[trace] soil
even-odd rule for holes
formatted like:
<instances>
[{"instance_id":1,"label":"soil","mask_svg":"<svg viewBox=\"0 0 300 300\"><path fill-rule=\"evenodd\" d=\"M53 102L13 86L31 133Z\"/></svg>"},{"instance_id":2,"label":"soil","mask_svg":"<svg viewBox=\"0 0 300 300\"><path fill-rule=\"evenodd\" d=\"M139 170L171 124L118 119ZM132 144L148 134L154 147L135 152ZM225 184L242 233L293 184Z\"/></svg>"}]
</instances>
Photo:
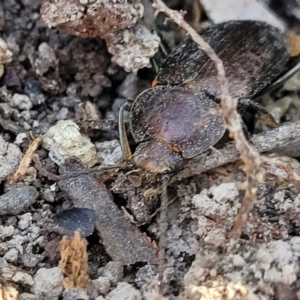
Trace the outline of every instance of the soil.
<instances>
[{"instance_id":1,"label":"soil","mask_svg":"<svg viewBox=\"0 0 300 300\"><path fill-rule=\"evenodd\" d=\"M135 99L141 92L150 87L155 75L150 58L157 51L160 37L170 50L187 36L172 23L165 24L161 13L154 23L162 36L150 32L154 25L153 10L149 2L143 1L145 18L138 21L142 14L140 1L130 1L130 17L122 15L127 23L102 28L100 33L93 27L88 34L82 29L92 19L77 18L83 21L76 28L69 21L49 29L41 12L42 0L7 0L0 4L0 35L6 46L0 46L0 62L5 68L0 84L0 299L65 299L105 299L109 300L124 299L256 299L267 300L300 299L300 188L298 184L268 173L258 187L258 200L250 214L240 239L231 245L229 235L244 195L242 187L245 177L237 154L226 136L216 147L186 164L184 170L174 175L168 187L168 204L164 242L165 250L164 264L159 259L160 205L162 178L128 165L124 168L116 168L83 173L93 167L118 165L122 158L118 129L118 111L127 99ZM299 73L283 86L261 100L271 111L275 110L281 123L290 122L292 130L299 131ZM198 29L210 22L205 10L190 0L182 6L179 1L167 1L170 8L187 10L186 20ZM296 171L300 170L298 160L299 138L292 134L279 145L275 144L272 156L291 156L297 158L285 158ZM254 145L261 145L260 137L269 129L258 114L247 111L244 116ZM21 165L22 176L16 180L11 180L28 148L32 150L33 139L37 148L33 157ZM107 5L120 5L116 14L123 14L123 1L103 1ZM74 1L68 4L88 6L100 1ZM283 138L284 132L278 131L277 140L271 135L270 145ZM160 51L155 58L159 66L163 55ZM289 7L285 7L283 18L288 18ZM290 28L294 29L298 20L294 17L292 24ZM162 267L163 284L158 288ZM227 155L230 159L214 163ZM132 149L137 147L129 137ZM108 22L106 15L100 22ZM80 234L73 238L76 229ZM125 114L126 125L129 115Z\"/></svg>"}]
</instances>

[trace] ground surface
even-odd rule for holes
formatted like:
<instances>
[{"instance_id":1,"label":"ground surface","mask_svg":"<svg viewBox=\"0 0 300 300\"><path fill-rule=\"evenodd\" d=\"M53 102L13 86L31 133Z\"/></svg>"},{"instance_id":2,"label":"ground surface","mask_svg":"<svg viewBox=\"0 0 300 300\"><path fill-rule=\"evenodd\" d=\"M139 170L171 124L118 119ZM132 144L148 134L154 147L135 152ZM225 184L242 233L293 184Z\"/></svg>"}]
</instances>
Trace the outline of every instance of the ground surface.
<instances>
[{"instance_id":1,"label":"ground surface","mask_svg":"<svg viewBox=\"0 0 300 300\"><path fill-rule=\"evenodd\" d=\"M109 299L161 299L157 289L158 218L156 212L160 202L160 179L136 169L112 171L96 175L92 174L66 177L58 182L48 174L66 174L82 170L82 165L73 160L65 161L65 155L80 157L87 168L99 163L114 164L121 158L117 127L117 112L126 99L133 99L143 90L150 87L154 71L145 69L136 74L128 73L113 61L102 38L81 38L59 33L55 28L49 29L41 20L40 8L42 1L8 0L0 4L0 33L13 55L13 61L5 66L5 72L0 81L0 284L0 299L14 299L17 290L21 299ZM300 237L299 233L300 189L292 183L280 181L270 175L259 187L259 200L249 217L241 238L232 248L228 248L228 236L243 197L241 186L245 178L239 161L200 174L182 175L181 180L170 183L166 238L165 292L170 299L300 299ZM8 178L17 168L21 158L34 138L46 134L26 175L13 184ZM297 75L271 97L266 97L272 104L273 98L289 97L289 102L298 100L299 81ZM187 1L187 20L197 27L207 22L207 16ZM164 37L171 48L185 37L173 24L162 28ZM63 236L72 236L77 227L87 241L87 257L85 250L85 243L77 240L71 245L65 239L59 252L59 244ZM296 105L290 107L280 120L299 122L299 110ZM256 116L250 123L251 133L266 130L266 125ZM153 23L151 6L147 5L145 23ZM174 8L183 8L175 1L169 1ZM69 120L52 129L48 130L62 120ZM298 143L289 150L297 153ZM72 146L80 143L79 149Z\"/></svg>"}]
</instances>

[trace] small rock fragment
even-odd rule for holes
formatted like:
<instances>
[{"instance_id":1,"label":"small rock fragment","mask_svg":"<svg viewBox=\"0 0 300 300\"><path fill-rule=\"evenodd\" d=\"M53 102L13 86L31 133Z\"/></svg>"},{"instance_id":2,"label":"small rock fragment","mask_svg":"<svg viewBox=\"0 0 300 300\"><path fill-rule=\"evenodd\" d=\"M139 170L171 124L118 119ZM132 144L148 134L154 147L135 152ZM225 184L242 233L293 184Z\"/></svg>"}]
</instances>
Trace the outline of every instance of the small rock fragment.
<instances>
[{"instance_id":1,"label":"small rock fragment","mask_svg":"<svg viewBox=\"0 0 300 300\"><path fill-rule=\"evenodd\" d=\"M94 231L96 218L95 213L93 210L86 208L73 208L62 211L55 216L55 226L52 230L59 233L62 235L73 236L76 230L80 232L81 237L85 237L90 235Z\"/></svg>"},{"instance_id":2,"label":"small rock fragment","mask_svg":"<svg viewBox=\"0 0 300 300\"><path fill-rule=\"evenodd\" d=\"M12 281L16 282L17 283L23 283L21 284L32 286L34 283L34 281L31 275L21 271L17 271L13 277L12 276Z\"/></svg>"},{"instance_id":3,"label":"small rock fragment","mask_svg":"<svg viewBox=\"0 0 300 300\"><path fill-rule=\"evenodd\" d=\"M50 269L42 268L37 271L35 276L34 277L34 284L33 288L34 292L38 299L51 300L57 300L61 296L63 289L63 275L59 267L55 267Z\"/></svg>"},{"instance_id":4,"label":"small rock fragment","mask_svg":"<svg viewBox=\"0 0 300 300\"><path fill-rule=\"evenodd\" d=\"M18 108L20 110L30 110L32 107L33 106L31 100L30 102L30 98L26 95L22 94L19 94L15 93L12 98L11 101L11 105L14 107Z\"/></svg>"},{"instance_id":5,"label":"small rock fragment","mask_svg":"<svg viewBox=\"0 0 300 300\"><path fill-rule=\"evenodd\" d=\"M124 271L123 269L123 265L119 262L109 261L107 264L104 268L102 275L103 276L109 278L113 285L117 284L123 277L123 273Z\"/></svg>"},{"instance_id":6,"label":"small rock fragment","mask_svg":"<svg viewBox=\"0 0 300 300\"><path fill-rule=\"evenodd\" d=\"M6 238L12 236L14 232L14 226L11 225L7 226L2 226L1 224L0 229L0 241L2 241Z\"/></svg>"},{"instance_id":7,"label":"small rock fragment","mask_svg":"<svg viewBox=\"0 0 300 300\"><path fill-rule=\"evenodd\" d=\"M32 294L26 293L22 293L21 295L20 293L19 300L37 300L36 296Z\"/></svg>"},{"instance_id":8,"label":"small rock fragment","mask_svg":"<svg viewBox=\"0 0 300 300\"><path fill-rule=\"evenodd\" d=\"M118 0L111 1L109 0L82 1L68 0L57 0L55 1L45 1L41 9L42 18L49 27L56 27L62 32L86 38L89 37L104 37L108 33L114 33L122 29L132 27L143 14L143 7L139 0L128 1Z\"/></svg>"},{"instance_id":9,"label":"small rock fragment","mask_svg":"<svg viewBox=\"0 0 300 300\"><path fill-rule=\"evenodd\" d=\"M25 133L19 133L16 137L14 144L19 145L21 145L24 141L24 140L28 139L28 137L27 133L23 132Z\"/></svg>"},{"instance_id":10,"label":"small rock fragment","mask_svg":"<svg viewBox=\"0 0 300 300\"><path fill-rule=\"evenodd\" d=\"M4 259L7 259L5 260L11 263L16 263L18 260L18 254L19 254L17 249L13 248L6 252L5 256L4 254Z\"/></svg>"},{"instance_id":11,"label":"small rock fragment","mask_svg":"<svg viewBox=\"0 0 300 300\"><path fill-rule=\"evenodd\" d=\"M205 10L208 16L214 23L218 23L225 22L231 20L252 20L263 21L268 23L284 31L285 27L284 22L274 15L261 1L251 0L200 0L201 4Z\"/></svg>"},{"instance_id":12,"label":"small rock fragment","mask_svg":"<svg viewBox=\"0 0 300 300\"><path fill-rule=\"evenodd\" d=\"M24 88L24 92L28 95L33 105L40 105L45 102L46 97L44 95L41 90L39 81L34 77L32 76L30 77L29 77L25 84Z\"/></svg>"},{"instance_id":13,"label":"small rock fragment","mask_svg":"<svg viewBox=\"0 0 300 300\"><path fill-rule=\"evenodd\" d=\"M99 151L98 154L103 161L104 166L105 165L114 165L118 163L122 158L122 152L120 144L118 140L113 140L111 141L97 142L95 145L98 151Z\"/></svg>"},{"instance_id":14,"label":"small rock fragment","mask_svg":"<svg viewBox=\"0 0 300 300\"><path fill-rule=\"evenodd\" d=\"M29 252L25 251L27 252L21 256L22 261L24 265L25 266L31 268L35 267L44 257L44 255L42 254L33 254L31 250L27 251Z\"/></svg>"},{"instance_id":15,"label":"small rock fragment","mask_svg":"<svg viewBox=\"0 0 300 300\"><path fill-rule=\"evenodd\" d=\"M120 282L114 290L113 290L106 296L106 300L120 300L118 299L127 300L142 300L142 296L140 292L131 285L125 282Z\"/></svg>"},{"instance_id":16,"label":"small rock fragment","mask_svg":"<svg viewBox=\"0 0 300 300\"><path fill-rule=\"evenodd\" d=\"M143 6L139 0L127 1L116 0L116 1L101 0L89 1L76 1L58 0L51 3L45 2L41 9L42 18L49 27L55 26L62 32L83 37L100 37L106 40L108 51L113 55L112 60L124 68L127 72L137 72L139 69L150 66L150 59L158 51L160 39L156 34L152 34L143 24L136 24L137 20L143 16Z\"/></svg>"},{"instance_id":17,"label":"small rock fragment","mask_svg":"<svg viewBox=\"0 0 300 300\"><path fill-rule=\"evenodd\" d=\"M88 174L70 178L62 179L59 183L61 189L66 192L73 201L74 205L78 207L88 208L94 210L96 215L96 227L101 236L106 250L113 260L122 262L122 264L127 265L133 264L137 262L147 262L156 264L157 262L155 245L150 243L146 236L139 231L135 226L127 221L121 211L113 201L112 196L105 186L92 175ZM83 171L83 167L75 160L69 159L60 167L60 173L64 174L72 172Z\"/></svg>"},{"instance_id":18,"label":"small rock fragment","mask_svg":"<svg viewBox=\"0 0 300 300\"><path fill-rule=\"evenodd\" d=\"M95 147L90 141L88 137L80 133L78 125L72 121L68 120L66 121L59 121L56 125L51 127L43 137L43 145L49 152L49 156L51 160L60 165L68 158L73 157L79 158L86 167L91 167L100 161L99 160Z\"/></svg>"},{"instance_id":19,"label":"small rock fragment","mask_svg":"<svg viewBox=\"0 0 300 300\"><path fill-rule=\"evenodd\" d=\"M297 277L298 266L295 262L293 257L293 253L291 247L287 242L280 240L267 243L261 247L257 252L256 256L258 267L259 268L264 270L264 279L269 282L281 282L290 285L296 281Z\"/></svg>"},{"instance_id":20,"label":"small rock fragment","mask_svg":"<svg viewBox=\"0 0 300 300\"><path fill-rule=\"evenodd\" d=\"M59 76L59 61L56 57L54 50L50 46L50 45L44 42L39 45L37 55L31 57L31 63L38 77L42 89L50 93L55 94L61 92L65 89L65 85Z\"/></svg>"},{"instance_id":21,"label":"small rock fragment","mask_svg":"<svg viewBox=\"0 0 300 300\"><path fill-rule=\"evenodd\" d=\"M100 276L100 277L95 280L92 281L94 287L97 291L99 294L106 295L109 291L111 286L110 279L107 277Z\"/></svg>"},{"instance_id":22,"label":"small rock fragment","mask_svg":"<svg viewBox=\"0 0 300 300\"><path fill-rule=\"evenodd\" d=\"M0 215L12 214L15 215L19 214L35 202L39 195L38 191L37 190L34 186L21 186L23 187L19 187L15 188L1 196L0 197Z\"/></svg>"},{"instance_id":23,"label":"small rock fragment","mask_svg":"<svg viewBox=\"0 0 300 300\"><path fill-rule=\"evenodd\" d=\"M217 186L213 186L209 189L209 193L212 194L212 195L216 201L222 203L223 201L234 200L239 195L239 191L237 185L234 183L224 183Z\"/></svg>"},{"instance_id":24,"label":"small rock fragment","mask_svg":"<svg viewBox=\"0 0 300 300\"><path fill-rule=\"evenodd\" d=\"M0 181L4 179L15 171L16 167L17 168L22 157L22 153L20 149L16 145L9 143L5 142L2 136L0 134Z\"/></svg>"},{"instance_id":25,"label":"small rock fragment","mask_svg":"<svg viewBox=\"0 0 300 300\"><path fill-rule=\"evenodd\" d=\"M19 229L24 230L29 227L33 218L31 213L27 213L25 214L24 214L20 216L18 216L19 221L18 224Z\"/></svg>"},{"instance_id":26,"label":"small rock fragment","mask_svg":"<svg viewBox=\"0 0 300 300\"><path fill-rule=\"evenodd\" d=\"M48 44L44 42L39 45L38 50L38 58L35 60L34 65L37 75L42 76L51 68L56 69L58 64L58 61L53 50Z\"/></svg>"},{"instance_id":27,"label":"small rock fragment","mask_svg":"<svg viewBox=\"0 0 300 300\"><path fill-rule=\"evenodd\" d=\"M112 61L123 67L127 72L132 72L136 73L140 69L147 67L151 67L150 58L153 57L158 50L159 49L160 39L157 35L153 34L144 26L138 23L135 27L121 31L117 33L106 35L105 39L107 44L108 50L112 55Z\"/></svg>"},{"instance_id":28,"label":"small rock fragment","mask_svg":"<svg viewBox=\"0 0 300 300\"><path fill-rule=\"evenodd\" d=\"M90 298L86 290L81 289L77 288L73 288L71 289L66 289L63 294L63 300L90 300Z\"/></svg>"}]
</instances>

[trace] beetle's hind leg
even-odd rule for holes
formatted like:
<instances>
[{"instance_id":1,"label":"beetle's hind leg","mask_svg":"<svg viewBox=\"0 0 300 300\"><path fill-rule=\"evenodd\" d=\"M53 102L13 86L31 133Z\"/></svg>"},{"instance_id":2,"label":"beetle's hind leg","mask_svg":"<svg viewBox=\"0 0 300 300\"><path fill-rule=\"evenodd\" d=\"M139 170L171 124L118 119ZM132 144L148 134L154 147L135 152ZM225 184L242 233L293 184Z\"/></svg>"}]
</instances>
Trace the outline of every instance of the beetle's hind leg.
<instances>
[{"instance_id":1,"label":"beetle's hind leg","mask_svg":"<svg viewBox=\"0 0 300 300\"><path fill-rule=\"evenodd\" d=\"M160 34L158 29L154 29L153 31L152 29L152 33L157 35L160 38L159 49L155 56L150 59L151 65L155 72L155 74L157 74L160 68L161 62L166 59L166 58L170 53L170 52L167 45L166 44L163 39L162 34Z\"/></svg>"},{"instance_id":2,"label":"beetle's hind leg","mask_svg":"<svg viewBox=\"0 0 300 300\"><path fill-rule=\"evenodd\" d=\"M122 104L119 110L118 119L118 127L120 143L124 161L128 161L132 158L132 154L128 140L128 137L126 132L126 128L124 120L124 114L125 110L128 111L129 111L133 102L133 100L129 100L129 99Z\"/></svg>"},{"instance_id":3,"label":"beetle's hind leg","mask_svg":"<svg viewBox=\"0 0 300 300\"><path fill-rule=\"evenodd\" d=\"M168 198L168 194L167 190L170 179L170 176L167 174L165 174L161 176L161 187L162 191L161 196L161 203L159 221L159 269L158 271L160 291L164 294L164 285L163 276L165 269L165 262L166 240L166 234L165 234L168 226L167 215Z\"/></svg>"},{"instance_id":4,"label":"beetle's hind leg","mask_svg":"<svg viewBox=\"0 0 300 300\"><path fill-rule=\"evenodd\" d=\"M250 106L260 113L263 117L267 125L272 128L277 127L278 123L276 122L274 118L266 109L266 108L257 102L252 100L248 98L243 98L239 100L239 106L240 104L239 110L244 109Z\"/></svg>"}]
</instances>

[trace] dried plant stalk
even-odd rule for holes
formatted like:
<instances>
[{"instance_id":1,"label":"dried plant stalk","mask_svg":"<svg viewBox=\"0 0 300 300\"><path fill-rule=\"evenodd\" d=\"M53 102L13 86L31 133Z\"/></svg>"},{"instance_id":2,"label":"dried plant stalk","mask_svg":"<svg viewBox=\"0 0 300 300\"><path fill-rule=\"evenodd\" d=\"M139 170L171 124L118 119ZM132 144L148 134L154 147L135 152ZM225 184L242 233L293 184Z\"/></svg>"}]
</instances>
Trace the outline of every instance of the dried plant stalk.
<instances>
[{"instance_id":1,"label":"dried plant stalk","mask_svg":"<svg viewBox=\"0 0 300 300\"><path fill-rule=\"evenodd\" d=\"M80 238L80 234L77 230L74 236L72 239L68 239L65 235L62 239L60 243L60 249L61 259L59 265L64 275L64 279L63 284L65 288L81 288L86 289L90 287L90 280L87 272L88 270L88 261L87 244L85 240Z\"/></svg>"},{"instance_id":2,"label":"dried plant stalk","mask_svg":"<svg viewBox=\"0 0 300 300\"><path fill-rule=\"evenodd\" d=\"M18 294L19 294L16 288L10 283L3 279L0 279L0 300L17 300L18 298Z\"/></svg>"},{"instance_id":3,"label":"dried plant stalk","mask_svg":"<svg viewBox=\"0 0 300 300\"><path fill-rule=\"evenodd\" d=\"M236 148L240 153L240 157L244 164L244 168L243 169L246 174L245 191L245 195L243 200L242 207L236 219L235 224L231 233L231 238L235 239L239 238L248 215L256 200L257 183L263 181L263 173L260 169L261 163L261 158L259 153L249 144L244 135L239 114L236 109L237 107L238 99L232 98L229 93L228 84L222 60L218 57L214 51L184 19L181 13L170 9L160 0L155 0L153 5L157 12L163 12L173 21L185 30L214 63L217 70L217 77L220 84L221 92L221 108L231 137L234 139Z\"/></svg>"},{"instance_id":4,"label":"dried plant stalk","mask_svg":"<svg viewBox=\"0 0 300 300\"><path fill-rule=\"evenodd\" d=\"M12 175L11 180L11 182L15 182L21 178L22 176L26 174L33 156L35 152L41 143L43 138L39 137L32 142L26 152L26 153L22 159L16 172Z\"/></svg>"}]
</instances>

